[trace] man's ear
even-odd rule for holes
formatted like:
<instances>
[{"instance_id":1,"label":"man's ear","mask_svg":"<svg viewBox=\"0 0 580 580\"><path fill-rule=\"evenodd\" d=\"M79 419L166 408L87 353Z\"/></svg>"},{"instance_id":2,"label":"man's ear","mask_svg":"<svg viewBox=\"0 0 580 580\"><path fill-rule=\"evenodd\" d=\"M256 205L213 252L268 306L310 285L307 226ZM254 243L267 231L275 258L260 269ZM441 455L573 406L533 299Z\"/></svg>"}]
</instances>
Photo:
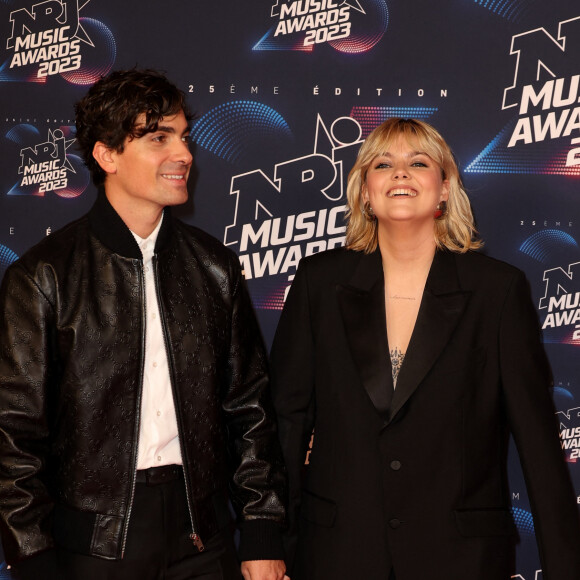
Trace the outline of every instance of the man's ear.
<instances>
[{"instance_id":1,"label":"man's ear","mask_svg":"<svg viewBox=\"0 0 580 580\"><path fill-rule=\"evenodd\" d=\"M97 141L94 146L92 154L95 159L103 171L104 171L108 174L115 174L117 170L115 159L114 151L105 145L103 142Z\"/></svg>"}]
</instances>

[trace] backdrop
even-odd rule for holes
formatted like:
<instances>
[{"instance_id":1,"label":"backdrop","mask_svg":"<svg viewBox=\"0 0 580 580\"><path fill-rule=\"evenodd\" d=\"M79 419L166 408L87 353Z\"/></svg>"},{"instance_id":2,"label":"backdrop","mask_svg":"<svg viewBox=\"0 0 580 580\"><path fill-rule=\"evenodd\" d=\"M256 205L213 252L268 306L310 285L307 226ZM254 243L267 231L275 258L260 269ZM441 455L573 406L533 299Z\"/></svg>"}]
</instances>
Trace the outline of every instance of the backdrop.
<instances>
[{"instance_id":1,"label":"backdrop","mask_svg":"<svg viewBox=\"0 0 580 580\"><path fill-rule=\"evenodd\" d=\"M417 117L436 125L455 151L488 253L522 268L529 277L555 379L553 392L561 428L561 441L580 495L580 387L578 383L580 332L580 201L580 6L577 0L271 0L234 1L142 0L0 0L0 278L8 265L34 243L89 210L96 193L75 148L73 105L99 76L115 68L141 66L161 69L186 92L197 115L191 132L195 142L196 176L191 181L191 202L178 211L181 217L215 235L239 254L266 340L270 344L288 287L302 256L343 244L346 177L363 138L388 116ZM525 487L514 450L509 461L514 518L520 533L516 577L522 580L542 579ZM0 578L10 577L3 563Z\"/></svg>"}]
</instances>

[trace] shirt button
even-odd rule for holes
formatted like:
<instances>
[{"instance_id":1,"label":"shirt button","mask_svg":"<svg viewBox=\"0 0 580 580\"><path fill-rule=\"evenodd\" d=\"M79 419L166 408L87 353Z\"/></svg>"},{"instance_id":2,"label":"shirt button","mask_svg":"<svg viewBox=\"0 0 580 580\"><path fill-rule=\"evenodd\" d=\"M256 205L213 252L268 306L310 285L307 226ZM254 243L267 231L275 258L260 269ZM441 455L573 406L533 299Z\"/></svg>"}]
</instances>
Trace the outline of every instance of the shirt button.
<instances>
[{"instance_id":1,"label":"shirt button","mask_svg":"<svg viewBox=\"0 0 580 580\"><path fill-rule=\"evenodd\" d=\"M159 461L159 463L162 459L163 458L159 455L158 457L157 455L157 461Z\"/></svg>"},{"instance_id":2,"label":"shirt button","mask_svg":"<svg viewBox=\"0 0 580 580\"><path fill-rule=\"evenodd\" d=\"M157 362L153 362L153 365L151 365L155 368L157 368L158 364Z\"/></svg>"},{"instance_id":3,"label":"shirt button","mask_svg":"<svg viewBox=\"0 0 580 580\"><path fill-rule=\"evenodd\" d=\"M146 272L149 272L150 270L148 266L146 266L145 269Z\"/></svg>"},{"instance_id":4,"label":"shirt button","mask_svg":"<svg viewBox=\"0 0 580 580\"><path fill-rule=\"evenodd\" d=\"M152 319L156 319L156 313L152 313Z\"/></svg>"},{"instance_id":5,"label":"shirt button","mask_svg":"<svg viewBox=\"0 0 580 580\"><path fill-rule=\"evenodd\" d=\"M158 410L157 412L157 416L161 416L161 411Z\"/></svg>"},{"instance_id":6,"label":"shirt button","mask_svg":"<svg viewBox=\"0 0 580 580\"><path fill-rule=\"evenodd\" d=\"M401 522L399 519L395 518L394 518L389 521L389 525L392 529L396 529L400 527L401 526Z\"/></svg>"},{"instance_id":7,"label":"shirt button","mask_svg":"<svg viewBox=\"0 0 580 580\"><path fill-rule=\"evenodd\" d=\"M390 464L390 468L395 471L396 471L400 470L402 466L401 462L397 460L393 460Z\"/></svg>"}]
</instances>

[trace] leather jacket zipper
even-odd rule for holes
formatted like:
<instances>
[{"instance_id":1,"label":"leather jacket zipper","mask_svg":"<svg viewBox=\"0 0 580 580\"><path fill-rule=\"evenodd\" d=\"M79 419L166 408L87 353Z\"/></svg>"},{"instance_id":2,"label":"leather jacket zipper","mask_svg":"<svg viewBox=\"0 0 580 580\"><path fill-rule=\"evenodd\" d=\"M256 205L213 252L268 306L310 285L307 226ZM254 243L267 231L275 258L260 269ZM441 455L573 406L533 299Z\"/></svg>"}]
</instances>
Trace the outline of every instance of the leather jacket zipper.
<instances>
[{"instance_id":1,"label":"leather jacket zipper","mask_svg":"<svg viewBox=\"0 0 580 580\"><path fill-rule=\"evenodd\" d=\"M190 538L201 553L205 548L200 537L197 533L193 532L194 533L190 534Z\"/></svg>"},{"instance_id":2,"label":"leather jacket zipper","mask_svg":"<svg viewBox=\"0 0 580 580\"><path fill-rule=\"evenodd\" d=\"M124 525L121 550L121 559L123 559L126 547L129 523L132 511L135 493L139 445L139 434L141 414L141 408L145 360L146 325L147 323L146 318L147 306L146 299L145 282L143 268L143 264L141 261L139 276L141 285L142 305L143 303L142 314L142 323L143 327L142 340L142 350L140 379L139 383L140 387L136 410L135 433L134 431L135 449L134 460L132 472L131 492Z\"/></svg>"},{"instance_id":3,"label":"leather jacket zipper","mask_svg":"<svg viewBox=\"0 0 580 580\"><path fill-rule=\"evenodd\" d=\"M166 352L175 411L178 431L178 439L183 464L186 457L183 446L183 435L181 423L178 414L179 404L176 391L174 377L174 370L171 357L169 356L165 314L159 296L158 263L157 255L154 255L152 261L156 295L158 304L160 320L162 328L164 344ZM201 538L197 532L194 521L190 490L187 476L184 468L184 478L186 497L192 531L189 537L200 553L206 549L205 548Z\"/></svg>"}]
</instances>

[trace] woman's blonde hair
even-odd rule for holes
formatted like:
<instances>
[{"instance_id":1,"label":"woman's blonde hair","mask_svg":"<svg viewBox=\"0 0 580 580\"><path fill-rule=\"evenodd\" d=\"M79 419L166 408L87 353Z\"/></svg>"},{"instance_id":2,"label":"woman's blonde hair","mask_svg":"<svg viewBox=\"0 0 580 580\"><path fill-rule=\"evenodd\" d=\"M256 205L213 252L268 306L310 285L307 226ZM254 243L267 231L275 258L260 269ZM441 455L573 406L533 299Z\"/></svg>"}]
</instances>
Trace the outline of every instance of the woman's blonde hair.
<instances>
[{"instance_id":1,"label":"woman's blonde hair","mask_svg":"<svg viewBox=\"0 0 580 580\"><path fill-rule=\"evenodd\" d=\"M365 216L364 210L363 187L370 164L378 156L384 154L401 134L410 145L425 153L440 166L443 179L449 181L449 194L446 213L435 221L434 234L437 247L461 253L481 247L482 243L478 238L470 203L462 184L458 169L452 151L436 129L423 121L412 119L390 118L372 131L360 148L355 164L348 176L347 191L347 218L346 248L371 253L376 249L378 242L378 229L377 220L369 221Z\"/></svg>"}]
</instances>

